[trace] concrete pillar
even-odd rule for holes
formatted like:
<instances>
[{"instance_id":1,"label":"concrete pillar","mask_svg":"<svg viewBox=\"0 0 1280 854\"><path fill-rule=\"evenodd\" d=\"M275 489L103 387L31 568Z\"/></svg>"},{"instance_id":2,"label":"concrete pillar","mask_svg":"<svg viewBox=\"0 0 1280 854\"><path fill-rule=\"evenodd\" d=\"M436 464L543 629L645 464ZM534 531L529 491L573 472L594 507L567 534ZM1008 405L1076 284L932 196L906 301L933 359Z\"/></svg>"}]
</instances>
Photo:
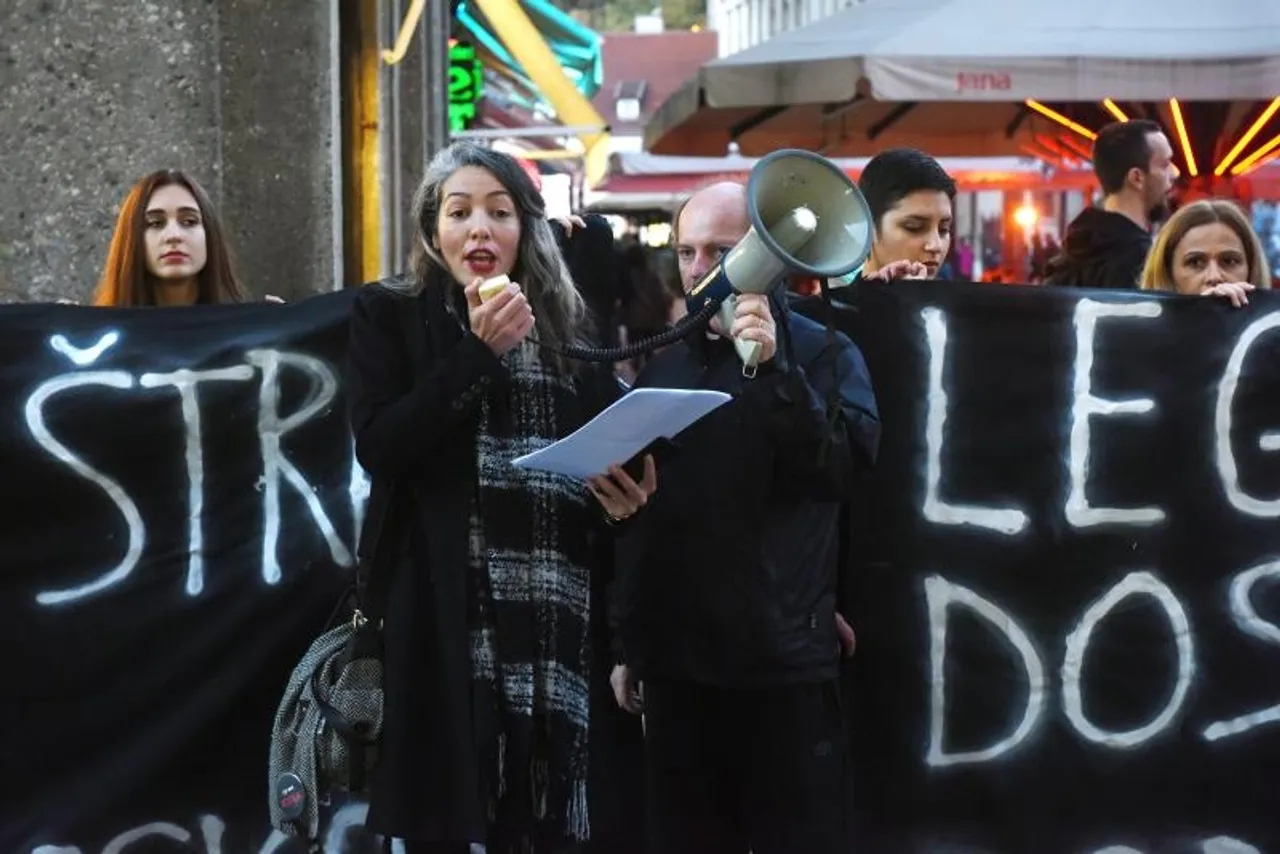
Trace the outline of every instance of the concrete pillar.
<instances>
[{"instance_id":1,"label":"concrete pillar","mask_svg":"<svg viewBox=\"0 0 1280 854\"><path fill-rule=\"evenodd\" d=\"M177 167L190 171L208 188L228 227L240 271L252 291L293 299L341 286L341 234L336 0L4 0L0 14L0 299L15 300L87 299L99 276L119 204L130 185L154 168Z\"/></svg>"},{"instance_id":2,"label":"concrete pillar","mask_svg":"<svg viewBox=\"0 0 1280 854\"><path fill-rule=\"evenodd\" d=\"M432 156L449 142L447 97L448 75L448 47L452 18L451 6L445 2L429 2L419 22L408 52L399 63L381 69L380 119L383 163L392 167L385 170L382 203L384 222L384 274L403 272L412 253L417 225L409 216L412 197ZM385 32L382 40L387 44L394 44L411 0L381 0L380 19Z\"/></svg>"}]
</instances>

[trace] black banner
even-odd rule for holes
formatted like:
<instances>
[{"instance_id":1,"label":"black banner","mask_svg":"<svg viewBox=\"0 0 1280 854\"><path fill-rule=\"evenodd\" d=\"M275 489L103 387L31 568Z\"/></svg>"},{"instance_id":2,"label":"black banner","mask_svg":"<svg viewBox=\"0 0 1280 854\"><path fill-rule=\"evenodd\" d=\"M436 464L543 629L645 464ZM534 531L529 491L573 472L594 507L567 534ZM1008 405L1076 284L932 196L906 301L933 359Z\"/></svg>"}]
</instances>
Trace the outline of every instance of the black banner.
<instances>
[{"instance_id":1,"label":"black banner","mask_svg":"<svg viewBox=\"0 0 1280 854\"><path fill-rule=\"evenodd\" d=\"M1280 334L1280 301L1266 293L1239 311L1224 301L1063 289L901 283L860 288L846 322L866 354L881 408L885 436L878 471L855 520L852 611L858 634L854 709L859 827L863 850L879 852L1240 852L1280 850L1280 679Z\"/></svg>"},{"instance_id":2,"label":"black banner","mask_svg":"<svg viewBox=\"0 0 1280 854\"><path fill-rule=\"evenodd\" d=\"M854 520L850 613L859 635L852 706L863 852L1280 851L1275 769L1280 767L1280 584L1280 300L1261 294L1243 311L1217 301L1050 289L901 283L861 287L840 323L857 337L871 368L885 424L881 463ZM285 847L267 824L266 756L272 717L288 674L346 588L367 484L353 460L340 387L349 293L290 304L154 311L22 306L0 309L0 503L6 520L0 614L9 653L0 710L5 774L0 774L0 851L21 854L269 854ZM328 854L346 851L342 829L362 822L365 804L343 804L326 834Z\"/></svg>"},{"instance_id":3,"label":"black banner","mask_svg":"<svg viewBox=\"0 0 1280 854\"><path fill-rule=\"evenodd\" d=\"M8 636L2 707L4 773L0 775L0 850L8 854L138 854L152 851L209 854L265 854L283 848L267 820L267 752L273 715L289 673L350 584L357 520L368 486L354 461L341 388L350 294L334 294L293 304L163 310L109 310L59 306L5 307L0 313L0 499L5 525L0 621ZM364 805L354 804L335 819L339 826L363 821Z\"/></svg>"}]
</instances>

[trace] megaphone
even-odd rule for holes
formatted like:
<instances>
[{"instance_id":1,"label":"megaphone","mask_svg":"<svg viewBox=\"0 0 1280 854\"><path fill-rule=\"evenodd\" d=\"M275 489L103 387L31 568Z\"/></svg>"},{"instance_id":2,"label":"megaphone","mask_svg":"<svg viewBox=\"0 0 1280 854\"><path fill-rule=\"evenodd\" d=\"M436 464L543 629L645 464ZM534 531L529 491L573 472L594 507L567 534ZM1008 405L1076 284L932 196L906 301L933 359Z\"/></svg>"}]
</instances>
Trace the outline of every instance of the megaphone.
<instances>
[{"instance_id":1,"label":"megaphone","mask_svg":"<svg viewBox=\"0 0 1280 854\"><path fill-rule=\"evenodd\" d=\"M601 363L623 361L700 333L713 317L719 317L723 329L731 329L738 295L769 293L787 271L823 278L845 277L866 262L872 241L872 217L868 204L852 180L830 160L807 150L784 149L773 152L758 161L748 178L747 205L751 225L748 232L686 296L688 314L674 326L662 332L622 346L602 348L581 345L555 346L530 338L531 343L572 359ZM761 351L758 342L737 340L733 341L747 377L755 375Z\"/></svg>"},{"instance_id":2,"label":"megaphone","mask_svg":"<svg viewBox=\"0 0 1280 854\"><path fill-rule=\"evenodd\" d=\"M751 226L747 234L725 255L721 262L693 287L685 298L689 316L708 310L710 301L720 304L716 314L723 329L731 329L738 295L769 293L785 273L801 273L822 278L844 277L862 265L870 253L873 221L869 206L851 178L832 161L808 150L784 149L772 152L759 160L750 173L747 188L747 205ZM759 342L734 339L735 348L743 364L744 376L754 376L761 353Z\"/></svg>"}]
</instances>

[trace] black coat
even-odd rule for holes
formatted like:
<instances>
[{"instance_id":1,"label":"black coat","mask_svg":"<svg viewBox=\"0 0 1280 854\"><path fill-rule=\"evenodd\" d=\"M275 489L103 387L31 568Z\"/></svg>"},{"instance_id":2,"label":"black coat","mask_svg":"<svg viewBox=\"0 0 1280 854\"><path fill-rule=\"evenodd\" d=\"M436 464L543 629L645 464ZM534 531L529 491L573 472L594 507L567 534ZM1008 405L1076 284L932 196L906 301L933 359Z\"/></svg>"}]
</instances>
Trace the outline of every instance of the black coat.
<instances>
[{"instance_id":1,"label":"black coat","mask_svg":"<svg viewBox=\"0 0 1280 854\"><path fill-rule=\"evenodd\" d=\"M779 353L752 379L743 379L741 363L730 342L695 337L665 349L645 367L635 385L726 391L735 397L681 433L657 463L657 492L618 542L618 577L610 604L617 652L643 679L666 679L736 687L753 687L837 678L839 658L835 621L842 508L877 455L880 428L874 395L862 355L850 339L789 311L775 300L773 309L779 329ZM836 403L834 418L828 421L827 401Z\"/></svg>"},{"instance_id":2,"label":"black coat","mask_svg":"<svg viewBox=\"0 0 1280 854\"><path fill-rule=\"evenodd\" d=\"M506 369L482 341L460 327L437 292L410 297L370 284L356 297L351 318L347 388L357 458L373 479L365 535L380 529L370 556L373 573L389 581L384 633L384 722L367 826L379 833L417 841L484 841L487 829L479 763L473 745L466 575L469 501L476 487L475 429L479 402L488 386L504 382ZM591 689L589 800L594 839L631 830L621 816L639 798L616 787L632 778L630 758L618 758L621 745L639 754L639 725L615 707L607 678L610 661L603 592L609 581L611 542L603 517L598 529L583 532L601 557L592 584L592 632L596 640ZM587 419L617 395L617 385L606 371L583 374L580 421ZM413 312L426 331L416 346L405 340L402 312Z\"/></svg>"},{"instance_id":3,"label":"black coat","mask_svg":"<svg viewBox=\"0 0 1280 854\"><path fill-rule=\"evenodd\" d=\"M623 290L621 263L615 247L612 229L607 220L597 214L587 214L583 217L584 227L573 231L572 235L567 235L560 224L553 220L552 227L571 275L591 312L602 346L618 347L618 302Z\"/></svg>"},{"instance_id":4,"label":"black coat","mask_svg":"<svg viewBox=\"0 0 1280 854\"><path fill-rule=\"evenodd\" d=\"M1068 226L1062 254L1049 261L1045 284L1116 289L1133 289L1137 287L1152 241L1150 233L1122 214L1090 206L1080 213Z\"/></svg>"}]
</instances>

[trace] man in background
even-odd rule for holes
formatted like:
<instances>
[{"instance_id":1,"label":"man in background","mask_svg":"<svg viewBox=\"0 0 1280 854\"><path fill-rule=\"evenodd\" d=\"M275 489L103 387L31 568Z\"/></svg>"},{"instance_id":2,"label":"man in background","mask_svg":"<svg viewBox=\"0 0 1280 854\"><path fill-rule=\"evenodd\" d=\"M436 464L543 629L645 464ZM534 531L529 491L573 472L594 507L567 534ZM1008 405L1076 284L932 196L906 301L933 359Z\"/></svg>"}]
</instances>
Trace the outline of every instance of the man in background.
<instances>
[{"instance_id":1,"label":"man in background","mask_svg":"<svg viewBox=\"0 0 1280 854\"><path fill-rule=\"evenodd\" d=\"M1089 206L1068 225L1063 253L1049 262L1045 284L1105 288L1135 288L1152 241L1152 226L1168 214L1169 198L1178 175L1170 142L1156 122L1137 119L1108 125L1100 131L1093 147L1093 168L1105 195L1101 206Z\"/></svg>"}]
</instances>

